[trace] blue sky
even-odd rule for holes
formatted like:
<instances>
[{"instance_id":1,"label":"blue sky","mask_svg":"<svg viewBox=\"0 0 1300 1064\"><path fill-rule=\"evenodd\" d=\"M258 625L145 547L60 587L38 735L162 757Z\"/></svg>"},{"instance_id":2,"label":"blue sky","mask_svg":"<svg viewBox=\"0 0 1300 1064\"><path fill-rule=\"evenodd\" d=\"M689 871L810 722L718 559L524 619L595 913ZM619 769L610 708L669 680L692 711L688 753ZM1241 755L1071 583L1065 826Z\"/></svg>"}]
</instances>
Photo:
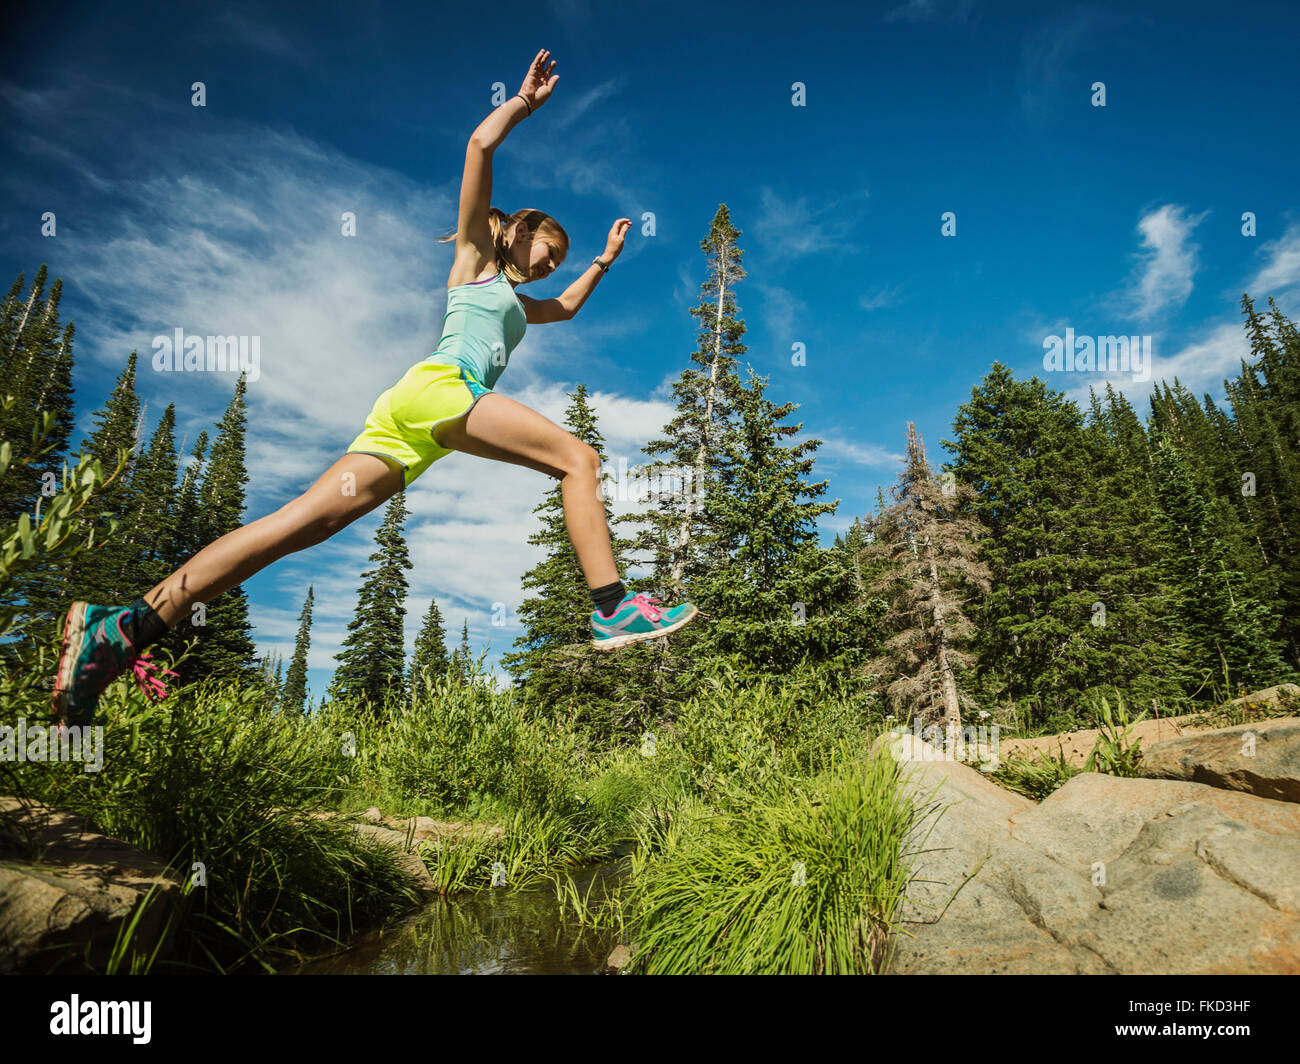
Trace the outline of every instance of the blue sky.
<instances>
[{"instance_id":1,"label":"blue sky","mask_svg":"<svg viewBox=\"0 0 1300 1064\"><path fill-rule=\"evenodd\" d=\"M545 208L564 224L574 243L568 262L528 293L556 295L599 253L614 218L635 219L626 251L574 322L531 327L497 389L558 420L578 381L593 391L612 462L634 463L671 414L669 388L693 351L702 239L719 202L730 206L750 274L737 293L754 371L771 376L770 397L798 402L805 433L824 440L817 469L841 507L819 527L825 541L873 505L877 486L893 483L908 419L939 458L955 412L995 359L1079 397L1107 378L1141 404L1151 385L1128 374L1042 373L1046 336L1150 335L1155 372L1217 395L1245 351L1236 303L1242 291L1274 296L1294 316L1300 284L1294 44L1299 16L1282 4L1013 4L959 0L795 5L516 3L493 4L61 5L59 19L9 22L0 70L0 277L45 263L67 284L62 312L78 324L76 390L83 434L132 348L140 351L150 430L168 401L188 442L220 416L234 384L229 374L153 372L151 340L172 331L261 337L261 377L249 387L249 519L281 506L325 470L359 430L374 397L437 345L451 250L435 239L452 227L465 139L492 106L494 82L513 94L538 47L551 48L561 77L552 101L514 131L497 156L494 203ZM435 465L411 490L409 641L433 595L452 633L468 619L473 644L495 660L515 639L521 575L535 562L532 509L551 482L535 473L456 454ZM282 561L247 583L259 649L289 654L307 584L318 598L310 677L317 695L329 677L379 519L378 512L327 544ZM356 212L357 237L340 236L341 212ZM206 107L191 106L193 82L206 85ZM944 211L956 214L956 235L940 235ZM55 212L56 236L40 235L45 211ZM1256 215L1256 236L1242 235L1245 211ZM806 365L791 365L793 344L805 345ZM1094 82L1105 83L1105 107L1093 106ZM641 235L644 212L654 212L655 235Z\"/></svg>"}]
</instances>

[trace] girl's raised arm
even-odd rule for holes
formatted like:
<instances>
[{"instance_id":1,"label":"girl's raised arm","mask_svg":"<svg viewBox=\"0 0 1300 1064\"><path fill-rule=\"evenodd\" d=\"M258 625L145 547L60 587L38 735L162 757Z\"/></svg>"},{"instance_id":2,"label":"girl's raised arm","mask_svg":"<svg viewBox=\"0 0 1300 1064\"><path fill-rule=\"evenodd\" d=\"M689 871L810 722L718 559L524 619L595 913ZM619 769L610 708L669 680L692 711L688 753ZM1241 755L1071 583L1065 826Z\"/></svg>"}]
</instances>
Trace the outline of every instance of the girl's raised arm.
<instances>
[{"instance_id":1,"label":"girl's raised arm","mask_svg":"<svg viewBox=\"0 0 1300 1064\"><path fill-rule=\"evenodd\" d=\"M476 260L471 266L474 277L496 257L488 219L492 181L492 155L514 125L546 102L559 79L554 73L555 64L548 50L542 49L535 57L518 94L498 107L480 123L468 142L460 196L456 248L458 266L463 254Z\"/></svg>"}]
</instances>

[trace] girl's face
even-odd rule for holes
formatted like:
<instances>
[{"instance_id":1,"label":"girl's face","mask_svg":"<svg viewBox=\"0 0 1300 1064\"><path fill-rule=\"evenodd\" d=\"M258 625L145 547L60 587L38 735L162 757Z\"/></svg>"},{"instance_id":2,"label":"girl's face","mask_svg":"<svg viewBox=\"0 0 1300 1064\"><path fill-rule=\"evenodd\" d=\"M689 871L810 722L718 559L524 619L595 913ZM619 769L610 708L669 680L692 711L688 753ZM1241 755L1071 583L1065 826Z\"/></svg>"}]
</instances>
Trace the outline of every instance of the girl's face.
<instances>
[{"instance_id":1,"label":"girl's face","mask_svg":"<svg viewBox=\"0 0 1300 1064\"><path fill-rule=\"evenodd\" d=\"M553 272L564 261L564 251L561 241L541 232L530 234L521 221L511 246L514 263L530 281L541 279Z\"/></svg>"}]
</instances>

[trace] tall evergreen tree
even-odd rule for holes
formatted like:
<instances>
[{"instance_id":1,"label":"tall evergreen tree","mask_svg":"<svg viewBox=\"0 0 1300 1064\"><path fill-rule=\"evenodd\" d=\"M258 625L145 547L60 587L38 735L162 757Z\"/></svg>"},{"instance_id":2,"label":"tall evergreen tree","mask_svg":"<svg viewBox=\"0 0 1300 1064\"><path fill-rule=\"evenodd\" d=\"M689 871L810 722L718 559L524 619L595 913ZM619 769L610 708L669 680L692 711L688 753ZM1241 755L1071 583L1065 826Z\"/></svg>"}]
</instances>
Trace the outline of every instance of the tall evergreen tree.
<instances>
[{"instance_id":1,"label":"tall evergreen tree","mask_svg":"<svg viewBox=\"0 0 1300 1064\"><path fill-rule=\"evenodd\" d=\"M206 474L198 491L198 524L202 534L199 546L204 546L241 526L245 508L245 486L248 480L245 462L246 406L245 402L246 380L241 373L233 396L221 419L206 467ZM256 671L255 652L246 593L241 585L230 589L201 606L202 625L192 624L193 631L199 638L194 657L181 668L182 678L187 680L210 675L239 680L251 679Z\"/></svg>"},{"instance_id":2,"label":"tall evergreen tree","mask_svg":"<svg viewBox=\"0 0 1300 1064\"><path fill-rule=\"evenodd\" d=\"M168 573L178 568L203 546L200 493L206 469L209 438L207 430L199 433L175 495L176 509L171 538L159 543L160 568ZM198 640L202 628L194 623L199 618L193 610L182 619L164 635L159 644L160 651L175 660ZM177 668L195 677L198 671L190 667L192 657ZM149 588L140 586L133 595L143 594Z\"/></svg>"},{"instance_id":3,"label":"tall evergreen tree","mask_svg":"<svg viewBox=\"0 0 1300 1064\"><path fill-rule=\"evenodd\" d=\"M128 577L126 591L138 594L158 583L171 572L171 542L176 533L177 458L175 436L175 406L169 403L146 448L135 465L130 483L130 493L134 501L134 516L123 535L131 548L133 568Z\"/></svg>"},{"instance_id":4,"label":"tall evergreen tree","mask_svg":"<svg viewBox=\"0 0 1300 1064\"><path fill-rule=\"evenodd\" d=\"M62 591L64 601L84 600L94 603L109 604L133 598L139 592L130 586L130 578L136 571L136 550L129 540L128 530L135 518L136 502L131 479L123 477L108 487L99 498L102 509L85 517L84 522L95 530L97 545L65 569ZM106 469L115 468L122 453L134 453L140 402L135 390L137 352L132 352L104 406L93 416L94 428L89 439L82 442L82 450L99 460ZM117 522L118 530L112 537L107 534L112 521Z\"/></svg>"},{"instance_id":5,"label":"tall evergreen tree","mask_svg":"<svg viewBox=\"0 0 1300 1064\"><path fill-rule=\"evenodd\" d=\"M1292 679L1295 673L1284 662L1275 634L1279 624L1273 604L1250 596L1236 561L1242 556L1241 543L1228 543L1211 532L1213 504L1206 501L1185 461L1171 441L1158 437L1156 450L1157 484L1165 525L1163 560L1174 592L1177 639L1186 649L1185 659L1193 663L1199 688L1206 688L1213 679L1224 677L1230 688L1240 685L1253 689Z\"/></svg>"},{"instance_id":6,"label":"tall evergreen tree","mask_svg":"<svg viewBox=\"0 0 1300 1064\"><path fill-rule=\"evenodd\" d=\"M523 577L523 587L532 593L518 608L525 630L514 642L519 651L502 656L502 664L536 698L537 704L552 708L578 705L582 719L607 733L622 722L618 718L642 713L645 707L633 678L638 671L642 676L653 661L650 647L632 646L614 656L589 648L591 633L588 619L592 609L588 586L566 530L561 488L558 484L549 490L533 512L540 516L541 526L527 541L548 551L545 557ZM605 466L608 456L585 385L579 384L571 394L565 422L573 435L594 448ZM619 573L627 573L629 541L612 533L611 543ZM612 531L615 527L610 498L604 498L605 517Z\"/></svg>"},{"instance_id":7,"label":"tall evergreen tree","mask_svg":"<svg viewBox=\"0 0 1300 1064\"><path fill-rule=\"evenodd\" d=\"M0 476L0 520L26 512L36 518L42 504L62 490L64 463L74 425L72 375L74 326L61 326L58 312L63 282L56 279L44 299L46 269L42 265L26 298L22 295L24 275L20 274L0 305L0 383L0 439L9 445L13 459ZM16 607L20 604L30 623L37 625L58 613L62 605L63 567L40 561L21 568L0 595L6 604ZM115 461L104 468L107 475L117 466ZM39 431L39 447L33 443Z\"/></svg>"},{"instance_id":8,"label":"tall evergreen tree","mask_svg":"<svg viewBox=\"0 0 1300 1064\"><path fill-rule=\"evenodd\" d=\"M735 417L723 433L705 504L711 518L713 558L709 568L696 577L692 592L706 623L685 627L675 647L699 664L720 655L737 654L765 669L786 670L809 657L825 660L842 652L861 626L856 622L845 628L841 605L854 599L854 574L849 560L841 552L823 551L817 544L816 520L837 510L838 501L822 501L828 482L810 480L820 439L783 443L802 430L802 425L784 423L797 408L795 403L776 404L765 396L769 378L755 376L750 369L748 383L727 389Z\"/></svg>"},{"instance_id":9,"label":"tall evergreen tree","mask_svg":"<svg viewBox=\"0 0 1300 1064\"><path fill-rule=\"evenodd\" d=\"M191 460L186 466L176 493L177 507L175 534L171 542L170 563L173 569L179 567L206 544L203 540L201 489L207 470L209 437L207 430L201 430L189 455Z\"/></svg>"},{"instance_id":10,"label":"tall evergreen tree","mask_svg":"<svg viewBox=\"0 0 1300 1064\"><path fill-rule=\"evenodd\" d=\"M1280 607L1280 633L1292 663L1300 666L1300 337L1294 324L1283 315L1271 297L1268 317L1259 314L1248 295L1242 301L1253 361L1244 365L1236 382L1226 382L1239 443L1236 449L1237 466L1225 494L1244 510L1249 510L1252 530L1270 564L1272 581Z\"/></svg>"},{"instance_id":11,"label":"tall evergreen tree","mask_svg":"<svg viewBox=\"0 0 1300 1064\"><path fill-rule=\"evenodd\" d=\"M968 510L990 533L981 543L980 559L990 568L992 589L977 609L975 649L982 691L987 698L1005 694L1014 705L1026 702L1031 717L1067 728L1079 724L1080 694L1112 677L1113 657L1105 650L1106 630L1094 624L1107 566L1104 486L1089 453L1091 444L1079 407L1035 378L1021 383L997 362L954 419L955 442L944 441L955 456L950 468L958 483L968 484L977 492Z\"/></svg>"},{"instance_id":12,"label":"tall evergreen tree","mask_svg":"<svg viewBox=\"0 0 1300 1064\"><path fill-rule=\"evenodd\" d=\"M307 667L312 619L314 586L310 585L300 614L298 631L296 637L294 650L284 684L281 702L282 709L290 713L301 713L306 711L307 699Z\"/></svg>"},{"instance_id":13,"label":"tall evergreen tree","mask_svg":"<svg viewBox=\"0 0 1300 1064\"><path fill-rule=\"evenodd\" d=\"M431 599L430 605L414 644L408 679L408 697L413 704L422 691L426 680L432 681L445 673L450 663L445 641L445 631L441 615L435 599Z\"/></svg>"},{"instance_id":14,"label":"tall evergreen tree","mask_svg":"<svg viewBox=\"0 0 1300 1064\"><path fill-rule=\"evenodd\" d=\"M1089 423L1090 461L1098 479L1102 497L1112 504L1104 509L1098 549L1108 562L1100 587L1103 602L1110 602L1105 628L1108 648L1116 658L1111 672L1116 682L1167 701L1180 693L1173 675L1178 671L1177 655L1170 641L1172 600L1162 577L1160 550L1160 512L1151 440L1127 398L1108 384L1103 405Z\"/></svg>"},{"instance_id":15,"label":"tall evergreen tree","mask_svg":"<svg viewBox=\"0 0 1300 1064\"><path fill-rule=\"evenodd\" d=\"M16 455L27 455L34 431L48 414L53 422L43 436L41 453L28 463L14 463L6 474L0 476L0 516L32 511L39 498L52 496L61 486L61 471L74 426L72 378L74 325L61 326L58 310L63 287L61 278L53 281L47 298L43 298L47 269L42 265L26 299L22 299L22 273L11 288L0 311L0 395L15 399L7 410L0 410L0 438L10 441Z\"/></svg>"},{"instance_id":16,"label":"tall evergreen tree","mask_svg":"<svg viewBox=\"0 0 1300 1064\"><path fill-rule=\"evenodd\" d=\"M331 698L350 697L367 700L378 715L389 692L400 693L403 686L405 667L404 629L405 605L408 584L405 572L412 567L404 534L404 523L409 514L403 492L397 492L390 501L376 536L377 550L369 557L374 567L364 573L356 612L336 659L339 663L333 680Z\"/></svg>"},{"instance_id":17,"label":"tall evergreen tree","mask_svg":"<svg viewBox=\"0 0 1300 1064\"><path fill-rule=\"evenodd\" d=\"M962 673L976 660L964 649L974 630L967 616L967 603L973 596L990 591L989 570L978 558L978 541L985 532L976 520L961 512L974 498L974 490L950 477L942 484L934 476L914 424L908 422L906 462L893 491L894 505L876 514L865 526L872 533L871 542L863 544L864 566L876 571L868 592L880 596L889 604L884 624L889 635L881 655L866 666L870 672L880 677L893 706L905 717L918 716L924 724L941 718L945 730L962 728L962 709L972 701L960 685Z\"/></svg>"},{"instance_id":18,"label":"tall evergreen tree","mask_svg":"<svg viewBox=\"0 0 1300 1064\"><path fill-rule=\"evenodd\" d=\"M460 642L452 655L452 665L453 673L458 682L463 685L468 684L471 665L471 652L468 634L468 620L464 618Z\"/></svg>"},{"instance_id":19,"label":"tall evergreen tree","mask_svg":"<svg viewBox=\"0 0 1300 1064\"><path fill-rule=\"evenodd\" d=\"M690 357L695 365L683 371L673 388L676 411L662 437L647 444L644 451L651 459L642 470L651 482L668 486L651 494L651 510L634 518L643 527L636 540L636 549L652 555L656 585L668 599L680 599L698 575L710 569L712 549L706 485L720 448L720 437L731 412L728 403L729 385L736 381L736 359L747 350L742 342L746 325L736 316L735 287L745 276L738 240L741 233L731 222L729 210L724 203L717 208L707 238L701 242L709 272L701 287L701 302L690 311L699 323L696 349Z\"/></svg>"}]
</instances>

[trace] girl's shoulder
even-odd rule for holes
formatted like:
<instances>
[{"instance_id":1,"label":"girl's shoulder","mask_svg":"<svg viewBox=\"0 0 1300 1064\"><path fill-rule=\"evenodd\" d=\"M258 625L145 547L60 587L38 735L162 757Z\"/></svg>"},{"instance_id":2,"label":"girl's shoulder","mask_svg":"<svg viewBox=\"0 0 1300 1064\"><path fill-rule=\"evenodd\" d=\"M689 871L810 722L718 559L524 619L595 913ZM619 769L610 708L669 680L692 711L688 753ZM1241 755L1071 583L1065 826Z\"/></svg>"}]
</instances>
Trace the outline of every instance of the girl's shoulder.
<instances>
[{"instance_id":1,"label":"girl's shoulder","mask_svg":"<svg viewBox=\"0 0 1300 1064\"><path fill-rule=\"evenodd\" d=\"M493 279L500 271L494 255L486 255L470 245L459 245L447 281L447 289Z\"/></svg>"}]
</instances>

